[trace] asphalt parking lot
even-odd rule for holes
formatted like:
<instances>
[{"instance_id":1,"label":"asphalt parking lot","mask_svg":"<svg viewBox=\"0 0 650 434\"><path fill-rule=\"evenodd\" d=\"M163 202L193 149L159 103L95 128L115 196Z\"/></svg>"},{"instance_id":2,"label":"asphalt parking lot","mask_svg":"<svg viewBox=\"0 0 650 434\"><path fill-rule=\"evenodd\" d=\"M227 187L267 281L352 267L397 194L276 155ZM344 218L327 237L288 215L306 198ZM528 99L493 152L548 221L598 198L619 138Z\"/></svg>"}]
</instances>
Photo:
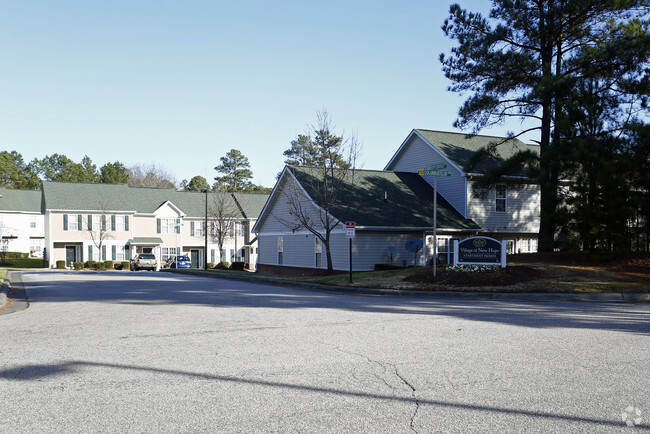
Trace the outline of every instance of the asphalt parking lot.
<instances>
[{"instance_id":1,"label":"asphalt parking lot","mask_svg":"<svg viewBox=\"0 0 650 434\"><path fill-rule=\"evenodd\" d=\"M631 432L650 428L650 303L615 303L491 301L349 294L308 290L163 273L33 271L22 276L30 308L0 316L0 399L3 404L0 432L360 432Z\"/></svg>"}]
</instances>

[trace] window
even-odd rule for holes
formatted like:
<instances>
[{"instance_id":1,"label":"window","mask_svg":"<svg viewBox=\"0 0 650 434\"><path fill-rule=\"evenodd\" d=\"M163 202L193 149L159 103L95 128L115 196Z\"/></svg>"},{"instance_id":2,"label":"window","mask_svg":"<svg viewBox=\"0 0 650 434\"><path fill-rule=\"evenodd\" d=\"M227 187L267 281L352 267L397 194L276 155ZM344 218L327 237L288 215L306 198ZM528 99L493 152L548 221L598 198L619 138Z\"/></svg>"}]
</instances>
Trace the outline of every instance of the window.
<instances>
[{"instance_id":1,"label":"window","mask_svg":"<svg viewBox=\"0 0 650 434\"><path fill-rule=\"evenodd\" d=\"M114 246L115 252L115 256L114 260L117 261L125 261L127 257L127 253L128 247L126 246Z\"/></svg>"},{"instance_id":2,"label":"window","mask_svg":"<svg viewBox=\"0 0 650 434\"><path fill-rule=\"evenodd\" d=\"M126 230L125 223L126 216L122 215L118 215L116 216L115 217L115 223L116 221L115 230L118 231L124 231Z\"/></svg>"},{"instance_id":3,"label":"window","mask_svg":"<svg viewBox=\"0 0 650 434\"><path fill-rule=\"evenodd\" d=\"M319 269L322 265L322 241L319 237L315 237L315 267Z\"/></svg>"},{"instance_id":4,"label":"window","mask_svg":"<svg viewBox=\"0 0 650 434\"><path fill-rule=\"evenodd\" d=\"M449 264L450 262L449 258L450 248L450 239L448 238L437 237L437 244L438 264Z\"/></svg>"},{"instance_id":5,"label":"window","mask_svg":"<svg viewBox=\"0 0 650 434\"><path fill-rule=\"evenodd\" d=\"M175 247L162 247L162 255L161 262L165 262L171 257L172 257L177 254L177 248Z\"/></svg>"},{"instance_id":6,"label":"window","mask_svg":"<svg viewBox=\"0 0 650 434\"><path fill-rule=\"evenodd\" d=\"M518 249L517 253L533 253L537 251L537 239L531 238L527 239L521 238L517 240L517 245Z\"/></svg>"},{"instance_id":7,"label":"window","mask_svg":"<svg viewBox=\"0 0 650 434\"><path fill-rule=\"evenodd\" d=\"M233 237L238 236L236 237L241 237L242 235L242 228L241 223L235 221L231 224L230 229L230 236Z\"/></svg>"},{"instance_id":8,"label":"window","mask_svg":"<svg viewBox=\"0 0 650 434\"><path fill-rule=\"evenodd\" d=\"M283 239L284 238L280 237L278 239L277 249L278 255L278 265L282 265L283 263Z\"/></svg>"},{"instance_id":9,"label":"window","mask_svg":"<svg viewBox=\"0 0 650 434\"><path fill-rule=\"evenodd\" d=\"M506 240L506 250L507 254L514 254L514 247L515 245L514 240Z\"/></svg>"},{"instance_id":10,"label":"window","mask_svg":"<svg viewBox=\"0 0 650 434\"><path fill-rule=\"evenodd\" d=\"M169 234L180 233L180 228L181 224L179 219L160 219L160 233L165 234Z\"/></svg>"},{"instance_id":11,"label":"window","mask_svg":"<svg viewBox=\"0 0 650 434\"><path fill-rule=\"evenodd\" d=\"M201 237L205 236L204 235L204 221L198 221L196 222L192 222L193 231L192 236Z\"/></svg>"},{"instance_id":12,"label":"window","mask_svg":"<svg viewBox=\"0 0 650 434\"><path fill-rule=\"evenodd\" d=\"M82 230L80 225L81 215L75 214L64 214L64 230L74 231L78 231Z\"/></svg>"},{"instance_id":13,"label":"window","mask_svg":"<svg viewBox=\"0 0 650 434\"><path fill-rule=\"evenodd\" d=\"M507 212L507 188L505 184L497 184L495 187L495 212Z\"/></svg>"},{"instance_id":14,"label":"window","mask_svg":"<svg viewBox=\"0 0 650 434\"><path fill-rule=\"evenodd\" d=\"M89 229L96 232L100 231L101 220L102 216L98 215L90 215L88 216L89 222Z\"/></svg>"},{"instance_id":15,"label":"window","mask_svg":"<svg viewBox=\"0 0 650 434\"><path fill-rule=\"evenodd\" d=\"M30 239L29 242L29 247L30 253L37 254L43 253L42 252L42 248L43 240L41 239Z\"/></svg>"},{"instance_id":16,"label":"window","mask_svg":"<svg viewBox=\"0 0 650 434\"><path fill-rule=\"evenodd\" d=\"M36 216L30 216L30 228L34 229L35 227L36 229Z\"/></svg>"}]
</instances>

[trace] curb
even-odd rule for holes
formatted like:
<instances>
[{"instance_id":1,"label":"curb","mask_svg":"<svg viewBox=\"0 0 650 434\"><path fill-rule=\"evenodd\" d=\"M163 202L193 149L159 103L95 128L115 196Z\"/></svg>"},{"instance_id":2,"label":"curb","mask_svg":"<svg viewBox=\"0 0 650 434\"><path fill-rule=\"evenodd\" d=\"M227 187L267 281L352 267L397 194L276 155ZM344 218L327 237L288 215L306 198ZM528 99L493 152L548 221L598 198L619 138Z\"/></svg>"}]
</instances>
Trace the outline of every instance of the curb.
<instances>
[{"instance_id":1,"label":"curb","mask_svg":"<svg viewBox=\"0 0 650 434\"><path fill-rule=\"evenodd\" d=\"M0 292L0 315L12 313L27 309L30 306L25 292L20 273L13 271L9 271L6 276Z\"/></svg>"},{"instance_id":2,"label":"curb","mask_svg":"<svg viewBox=\"0 0 650 434\"><path fill-rule=\"evenodd\" d=\"M4 307L8 304L8 294L9 290L8 279L6 276L5 279L0 289L0 309Z\"/></svg>"},{"instance_id":3,"label":"curb","mask_svg":"<svg viewBox=\"0 0 650 434\"><path fill-rule=\"evenodd\" d=\"M328 292L342 292L363 295L381 295L415 297L423 297L445 299L475 300L532 301L538 302L547 301L561 301L612 302L650 302L650 293L541 293L537 292L523 293L499 292L473 292L451 291L428 291L402 290L325 285L313 283L292 281L260 277L255 277L228 275L219 275L215 273L197 270L162 269L163 272L194 275L211 278L260 283L304 289Z\"/></svg>"}]
</instances>

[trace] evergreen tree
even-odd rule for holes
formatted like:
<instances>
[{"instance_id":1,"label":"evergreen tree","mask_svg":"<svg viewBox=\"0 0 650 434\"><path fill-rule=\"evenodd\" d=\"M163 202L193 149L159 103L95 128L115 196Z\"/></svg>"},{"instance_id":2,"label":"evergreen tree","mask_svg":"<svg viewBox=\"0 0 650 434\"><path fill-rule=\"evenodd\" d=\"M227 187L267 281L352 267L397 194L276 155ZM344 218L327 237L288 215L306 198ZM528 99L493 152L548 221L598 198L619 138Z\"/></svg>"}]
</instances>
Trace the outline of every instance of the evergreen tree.
<instances>
[{"instance_id":1,"label":"evergreen tree","mask_svg":"<svg viewBox=\"0 0 650 434\"><path fill-rule=\"evenodd\" d=\"M187 189L188 191L199 192L202 190L207 190L211 189L207 181L204 177L200 176L197 175L192 178L187 185Z\"/></svg>"},{"instance_id":2,"label":"evergreen tree","mask_svg":"<svg viewBox=\"0 0 650 434\"><path fill-rule=\"evenodd\" d=\"M238 192L247 191L251 186L252 173L249 161L238 149L231 149L225 156L220 158L221 164L213 168L223 175L214 178L216 181L217 191Z\"/></svg>"},{"instance_id":3,"label":"evergreen tree","mask_svg":"<svg viewBox=\"0 0 650 434\"><path fill-rule=\"evenodd\" d=\"M38 189L40 186L40 182L32 164L25 163L21 154L15 151L0 151L0 187L20 189Z\"/></svg>"},{"instance_id":4,"label":"evergreen tree","mask_svg":"<svg viewBox=\"0 0 650 434\"><path fill-rule=\"evenodd\" d=\"M98 182L100 178L95 166L88 156L84 156L81 163L76 163L64 155L55 154L47 156L40 160L35 159L32 163L40 175L44 180L70 182Z\"/></svg>"},{"instance_id":5,"label":"evergreen tree","mask_svg":"<svg viewBox=\"0 0 650 434\"><path fill-rule=\"evenodd\" d=\"M129 175L127 170L125 166L117 160L116 162L112 163L107 163L103 165L100 169L100 182L104 183L117 184L127 184L129 179Z\"/></svg>"},{"instance_id":6,"label":"evergreen tree","mask_svg":"<svg viewBox=\"0 0 650 434\"><path fill-rule=\"evenodd\" d=\"M540 158L532 161L532 155L519 157L519 164L528 166L530 174L534 169L541 191L540 251L553 250L560 199L559 193L563 156L567 155L568 142L562 139L563 131L570 123L565 121L565 102L571 99L574 86L582 79L601 78L607 81L609 96L616 96L619 108L628 103L628 114L643 108L648 96L648 61L650 50L647 15L649 0L493 0L489 19L479 14L467 12L457 5L450 6L450 15L442 27L446 35L458 41L458 46L452 48L450 56L440 55L444 73L453 83L449 90L471 94L461 107L455 126L461 128L471 127L474 133L512 118L531 119L537 125L514 136L538 129L540 133ZM484 177L485 184L497 182L505 172L498 169ZM494 153L501 142L494 142L484 153Z\"/></svg>"}]
</instances>

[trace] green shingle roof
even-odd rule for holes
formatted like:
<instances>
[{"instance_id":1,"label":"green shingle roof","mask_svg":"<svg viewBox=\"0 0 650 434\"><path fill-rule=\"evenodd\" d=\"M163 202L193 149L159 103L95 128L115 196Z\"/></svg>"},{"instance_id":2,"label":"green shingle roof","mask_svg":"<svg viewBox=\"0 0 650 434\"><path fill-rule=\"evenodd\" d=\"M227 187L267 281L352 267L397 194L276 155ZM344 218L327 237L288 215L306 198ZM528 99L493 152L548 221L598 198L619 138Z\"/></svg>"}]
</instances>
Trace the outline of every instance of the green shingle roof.
<instances>
[{"instance_id":1,"label":"green shingle roof","mask_svg":"<svg viewBox=\"0 0 650 434\"><path fill-rule=\"evenodd\" d=\"M355 170L353 179L348 176L331 211L332 215L344 221L355 221L358 226L406 228L432 228L433 189L420 175L412 173L369 170ZM476 230L481 229L474 221L463 218L441 195L437 196L437 224L439 229ZM313 200L317 197L316 192L320 183L316 172L313 168L299 167L288 167Z\"/></svg>"},{"instance_id":2,"label":"green shingle roof","mask_svg":"<svg viewBox=\"0 0 650 434\"><path fill-rule=\"evenodd\" d=\"M41 212L41 206L42 192L39 190L24 190L1 188L0 189L0 211L11 211L34 212Z\"/></svg>"},{"instance_id":3,"label":"green shingle roof","mask_svg":"<svg viewBox=\"0 0 650 434\"><path fill-rule=\"evenodd\" d=\"M43 189L46 209L102 211L102 203L105 203L105 211L134 211L140 213L152 213L167 201L171 202L189 217L205 217L205 193L188 192L162 188L150 188L130 187L125 184L78 183L56 182L43 182ZM257 217L269 195L245 194L237 194L244 197L242 205L247 214Z\"/></svg>"},{"instance_id":4,"label":"green shingle roof","mask_svg":"<svg viewBox=\"0 0 650 434\"><path fill-rule=\"evenodd\" d=\"M414 130L440 151L450 160L460 168L464 170L473 154L480 149L505 139L502 137L481 135L477 135L469 137L463 133L445 132L420 129ZM521 151L530 151L539 154L539 146L535 145L526 144L517 139L509 139L497 147L497 154L483 159L483 161L473 168L471 172L481 173L488 169L495 167L518 152ZM512 173L509 175L522 175L522 173Z\"/></svg>"},{"instance_id":5,"label":"green shingle roof","mask_svg":"<svg viewBox=\"0 0 650 434\"><path fill-rule=\"evenodd\" d=\"M242 209L244 213L246 218L253 219L257 219L261 213L270 195L269 194L247 193L235 193L236 198Z\"/></svg>"}]
</instances>

